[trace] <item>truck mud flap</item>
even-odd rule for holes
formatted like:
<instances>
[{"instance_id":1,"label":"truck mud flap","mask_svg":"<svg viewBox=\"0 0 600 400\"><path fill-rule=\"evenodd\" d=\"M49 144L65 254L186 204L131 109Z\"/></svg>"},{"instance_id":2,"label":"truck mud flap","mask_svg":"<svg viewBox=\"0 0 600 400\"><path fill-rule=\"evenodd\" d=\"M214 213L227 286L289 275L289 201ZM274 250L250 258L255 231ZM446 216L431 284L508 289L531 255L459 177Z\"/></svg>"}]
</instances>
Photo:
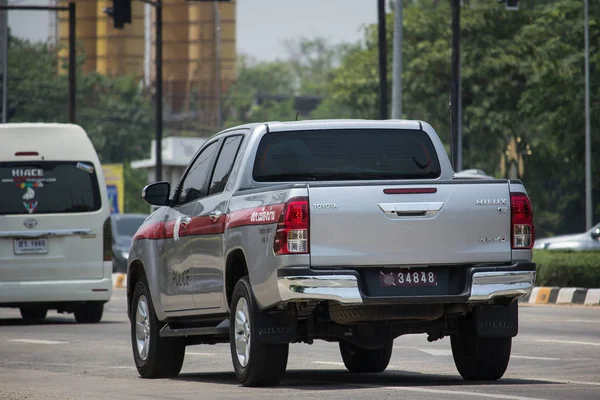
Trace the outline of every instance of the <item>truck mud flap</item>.
<instances>
[{"instance_id":1,"label":"truck mud flap","mask_svg":"<svg viewBox=\"0 0 600 400\"><path fill-rule=\"evenodd\" d=\"M254 320L257 328L257 341L264 343L293 343L297 338L297 318L295 310L285 310L261 311L254 301L255 307L253 314Z\"/></svg>"},{"instance_id":2,"label":"truck mud flap","mask_svg":"<svg viewBox=\"0 0 600 400\"><path fill-rule=\"evenodd\" d=\"M475 309L475 319L477 335L486 338L498 338L515 337L518 332L518 302L514 301L508 305L478 305Z\"/></svg>"}]
</instances>

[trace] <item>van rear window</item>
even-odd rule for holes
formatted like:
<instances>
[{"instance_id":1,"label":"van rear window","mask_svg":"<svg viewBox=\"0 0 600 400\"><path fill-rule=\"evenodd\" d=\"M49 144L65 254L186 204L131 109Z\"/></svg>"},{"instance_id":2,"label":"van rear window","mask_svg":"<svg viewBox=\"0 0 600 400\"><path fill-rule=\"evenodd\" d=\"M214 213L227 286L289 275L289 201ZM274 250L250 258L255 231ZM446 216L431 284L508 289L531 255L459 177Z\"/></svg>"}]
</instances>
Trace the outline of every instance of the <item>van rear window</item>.
<instances>
[{"instance_id":1,"label":"van rear window","mask_svg":"<svg viewBox=\"0 0 600 400\"><path fill-rule=\"evenodd\" d=\"M91 162L82 161L77 162L35 161L33 162L0 162L0 215L15 214L34 214L75 213L95 211L101 209L101 199L96 172Z\"/></svg>"},{"instance_id":2,"label":"van rear window","mask_svg":"<svg viewBox=\"0 0 600 400\"><path fill-rule=\"evenodd\" d=\"M258 182L281 182L315 180L320 181L334 180L431 179L438 178L441 174L440 164L433 144L427 133L419 130L375 129L345 129L341 130L316 130L266 133L259 144L253 170L253 179Z\"/></svg>"}]
</instances>

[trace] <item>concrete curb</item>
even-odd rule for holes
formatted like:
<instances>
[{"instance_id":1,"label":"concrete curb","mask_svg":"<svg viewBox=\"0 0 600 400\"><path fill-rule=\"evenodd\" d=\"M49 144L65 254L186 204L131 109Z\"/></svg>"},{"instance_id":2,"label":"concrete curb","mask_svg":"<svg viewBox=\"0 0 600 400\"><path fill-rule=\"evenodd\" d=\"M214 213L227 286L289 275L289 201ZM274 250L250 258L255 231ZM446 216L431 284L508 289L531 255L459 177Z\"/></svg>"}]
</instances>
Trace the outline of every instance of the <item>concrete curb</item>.
<instances>
[{"instance_id":1,"label":"concrete curb","mask_svg":"<svg viewBox=\"0 0 600 400\"><path fill-rule=\"evenodd\" d=\"M531 304L570 304L593 305L600 305L600 289L574 288L548 287L535 287L532 291L531 295L522 297L519 301Z\"/></svg>"},{"instance_id":2,"label":"concrete curb","mask_svg":"<svg viewBox=\"0 0 600 400\"><path fill-rule=\"evenodd\" d=\"M113 288L118 289L122 289L126 288L127 282L127 275L123 273L114 273L112 274Z\"/></svg>"}]
</instances>

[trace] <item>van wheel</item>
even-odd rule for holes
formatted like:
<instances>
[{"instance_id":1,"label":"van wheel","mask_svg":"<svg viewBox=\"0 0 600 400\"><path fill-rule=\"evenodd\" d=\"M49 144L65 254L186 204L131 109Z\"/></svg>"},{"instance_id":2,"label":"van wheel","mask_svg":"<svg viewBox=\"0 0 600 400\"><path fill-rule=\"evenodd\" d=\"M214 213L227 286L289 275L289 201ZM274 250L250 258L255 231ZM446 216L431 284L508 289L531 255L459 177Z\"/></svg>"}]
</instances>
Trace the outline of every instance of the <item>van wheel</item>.
<instances>
[{"instance_id":1,"label":"van wheel","mask_svg":"<svg viewBox=\"0 0 600 400\"><path fill-rule=\"evenodd\" d=\"M79 323L96 323L100 322L103 312L104 302L89 302L79 307L74 311L75 320Z\"/></svg>"},{"instance_id":2,"label":"van wheel","mask_svg":"<svg viewBox=\"0 0 600 400\"><path fill-rule=\"evenodd\" d=\"M45 319L48 310L44 308L32 308L22 307L24 308L20 308L20 312L23 319L28 320L41 320Z\"/></svg>"},{"instance_id":3,"label":"van wheel","mask_svg":"<svg viewBox=\"0 0 600 400\"><path fill-rule=\"evenodd\" d=\"M458 371L465 380L496 380L501 378L504 374L509 363L511 351L512 338L483 338L478 336L476 332L476 326L472 323L468 323L459 327L458 335L451 335L451 344L454 361Z\"/></svg>"},{"instance_id":4,"label":"van wheel","mask_svg":"<svg viewBox=\"0 0 600 400\"><path fill-rule=\"evenodd\" d=\"M385 371L391 358L393 347L393 341L389 339L384 346L378 349L364 349L344 341L339 342L340 351L344 364L349 371L355 373L379 373Z\"/></svg>"},{"instance_id":5,"label":"van wheel","mask_svg":"<svg viewBox=\"0 0 600 400\"><path fill-rule=\"evenodd\" d=\"M246 276L238 281L234 289L231 302L230 329L230 344L232 359L237 379L245 386L269 386L276 385L284 379L289 349L289 344L265 344L257 341L258 328L254 322L255 303L248 277Z\"/></svg>"},{"instance_id":6,"label":"van wheel","mask_svg":"<svg viewBox=\"0 0 600 400\"><path fill-rule=\"evenodd\" d=\"M175 337L160 337L159 332L164 325L157 318L153 306L146 278L142 277L136 284L133 295L131 311L131 336L134 359L139 375L144 378L165 378L177 376L181 370L185 354L185 343L183 338Z\"/></svg>"}]
</instances>

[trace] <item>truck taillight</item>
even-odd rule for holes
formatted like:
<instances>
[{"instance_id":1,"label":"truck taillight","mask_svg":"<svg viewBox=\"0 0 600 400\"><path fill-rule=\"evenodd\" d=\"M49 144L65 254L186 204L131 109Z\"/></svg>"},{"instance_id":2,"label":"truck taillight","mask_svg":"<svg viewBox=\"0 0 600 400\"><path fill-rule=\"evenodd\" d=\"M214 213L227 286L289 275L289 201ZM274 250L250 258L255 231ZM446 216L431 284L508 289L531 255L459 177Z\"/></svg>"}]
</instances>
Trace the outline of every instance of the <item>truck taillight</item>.
<instances>
[{"instance_id":1,"label":"truck taillight","mask_svg":"<svg viewBox=\"0 0 600 400\"><path fill-rule=\"evenodd\" d=\"M525 193L511 193L511 229L512 249L529 249L533 248L534 242L534 234L533 213L531 203L528 197Z\"/></svg>"},{"instance_id":2,"label":"truck taillight","mask_svg":"<svg viewBox=\"0 0 600 400\"><path fill-rule=\"evenodd\" d=\"M111 217L109 216L105 221L103 227L103 261L112 261L112 234Z\"/></svg>"},{"instance_id":3,"label":"truck taillight","mask_svg":"<svg viewBox=\"0 0 600 400\"><path fill-rule=\"evenodd\" d=\"M309 251L309 208L308 199L304 197L298 197L289 200L286 205L281 215L278 225L273 246L276 255L295 254L307 254Z\"/></svg>"}]
</instances>

